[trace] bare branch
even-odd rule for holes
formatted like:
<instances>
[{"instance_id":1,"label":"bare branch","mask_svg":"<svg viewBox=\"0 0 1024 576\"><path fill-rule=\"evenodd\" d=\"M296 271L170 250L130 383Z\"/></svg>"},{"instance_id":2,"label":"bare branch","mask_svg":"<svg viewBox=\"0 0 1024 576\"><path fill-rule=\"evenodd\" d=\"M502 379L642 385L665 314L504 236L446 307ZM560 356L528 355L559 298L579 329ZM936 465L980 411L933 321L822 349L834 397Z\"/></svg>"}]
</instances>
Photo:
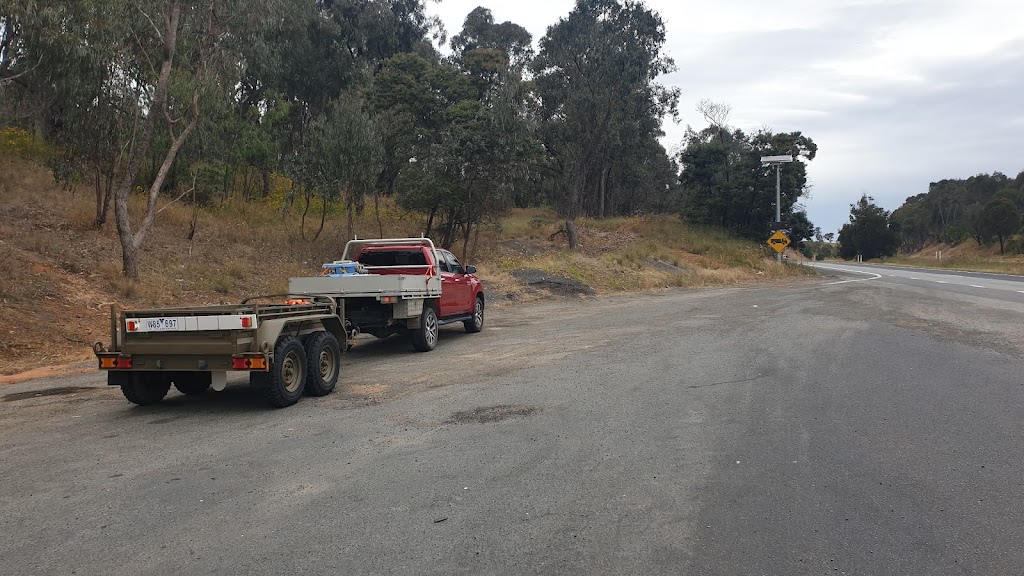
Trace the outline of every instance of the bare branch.
<instances>
[{"instance_id":1,"label":"bare branch","mask_svg":"<svg viewBox=\"0 0 1024 576\"><path fill-rule=\"evenodd\" d=\"M136 4L137 9L146 19L152 27L161 43L163 43L163 34L159 28L146 12L142 8L140 5Z\"/></svg>"},{"instance_id":2,"label":"bare branch","mask_svg":"<svg viewBox=\"0 0 1024 576\"><path fill-rule=\"evenodd\" d=\"M183 198L191 193L195 193L196 186L197 174L193 174L193 180L192 187L184 192L174 199L170 201L158 210L155 212L157 216L172 205L179 201Z\"/></svg>"}]
</instances>

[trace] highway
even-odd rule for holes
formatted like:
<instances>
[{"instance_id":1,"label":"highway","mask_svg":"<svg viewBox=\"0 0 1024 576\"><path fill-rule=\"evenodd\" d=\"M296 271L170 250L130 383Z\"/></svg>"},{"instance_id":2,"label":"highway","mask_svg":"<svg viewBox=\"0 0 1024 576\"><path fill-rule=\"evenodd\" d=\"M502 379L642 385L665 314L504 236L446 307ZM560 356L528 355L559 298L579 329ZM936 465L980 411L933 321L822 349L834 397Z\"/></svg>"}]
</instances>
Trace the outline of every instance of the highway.
<instances>
[{"instance_id":1,"label":"highway","mask_svg":"<svg viewBox=\"0 0 1024 576\"><path fill-rule=\"evenodd\" d=\"M447 326L435 351L416 355L402 338L363 341L346 357L342 388L326 398L306 398L288 410L269 410L242 382L199 399L172 394L160 406L131 406L95 372L0 386L0 575L327 574L687 574L712 575L930 574L1020 574L1024 561L1024 293L1018 278L828 264L819 275L799 282L498 306L488 312L486 329L475 336Z\"/></svg>"},{"instance_id":2,"label":"highway","mask_svg":"<svg viewBox=\"0 0 1024 576\"><path fill-rule=\"evenodd\" d=\"M848 279L838 281L844 282L876 280L885 283L949 292L972 296L979 296L1012 302L1024 302L1024 276L920 268L838 263L807 263L823 272L832 271L861 275L854 280Z\"/></svg>"}]
</instances>

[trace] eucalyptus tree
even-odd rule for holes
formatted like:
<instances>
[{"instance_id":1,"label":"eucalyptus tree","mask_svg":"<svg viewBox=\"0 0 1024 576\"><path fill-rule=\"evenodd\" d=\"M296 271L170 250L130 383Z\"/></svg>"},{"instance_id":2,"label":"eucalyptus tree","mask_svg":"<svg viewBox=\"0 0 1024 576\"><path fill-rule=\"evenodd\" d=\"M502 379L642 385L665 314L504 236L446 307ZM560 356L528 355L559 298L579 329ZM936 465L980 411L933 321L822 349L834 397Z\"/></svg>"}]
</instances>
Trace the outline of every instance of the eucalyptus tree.
<instances>
[{"instance_id":1,"label":"eucalyptus tree","mask_svg":"<svg viewBox=\"0 0 1024 576\"><path fill-rule=\"evenodd\" d=\"M665 115L675 113L679 94L677 89L667 89L655 82L659 76L674 70L674 62L663 53L665 29L662 19L641 2L630 0L578 0L572 12L550 27L540 42L540 50L530 67L534 75L544 146L548 155L545 165L546 177L555 180L555 201L563 217L570 248L577 245L576 218L584 212L588 194L604 195L612 159L637 151L630 138L623 138L623 133L633 132L638 138L656 138L661 135L660 122Z\"/></svg>"},{"instance_id":2,"label":"eucalyptus tree","mask_svg":"<svg viewBox=\"0 0 1024 576\"><path fill-rule=\"evenodd\" d=\"M784 165L780 170L781 210L784 222L807 234L813 227L804 224L806 214L800 215L799 201L808 193L806 163L814 159L817 153L817 145L802 132L778 133L765 129L749 135L738 129L733 129L719 121L699 132L688 129L679 158L682 168L680 179L684 196L683 214L692 222L720 227L753 239L763 238L768 232L768 226L774 221L776 188L775 170L761 165L760 157L774 155L791 155L799 161Z\"/></svg>"}]
</instances>

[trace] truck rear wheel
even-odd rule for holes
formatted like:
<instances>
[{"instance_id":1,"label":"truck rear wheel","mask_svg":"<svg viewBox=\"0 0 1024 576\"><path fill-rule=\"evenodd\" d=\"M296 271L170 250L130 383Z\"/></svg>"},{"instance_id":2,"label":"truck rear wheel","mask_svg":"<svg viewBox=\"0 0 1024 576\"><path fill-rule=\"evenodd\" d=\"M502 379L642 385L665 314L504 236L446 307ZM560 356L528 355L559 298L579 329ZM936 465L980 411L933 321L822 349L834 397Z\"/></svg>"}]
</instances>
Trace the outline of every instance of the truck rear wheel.
<instances>
[{"instance_id":1,"label":"truck rear wheel","mask_svg":"<svg viewBox=\"0 0 1024 576\"><path fill-rule=\"evenodd\" d=\"M171 384L170 380L163 374L158 373L151 375L141 372L128 373L126 378L120 386L123 394L130 402L139 405L151 405L159 402L166 396Z\"/></svg>"},{"instance_id":2,"label":"truck rear wheel","mask_svg":"<svg viewBox=\"0 0 1024 576\"><path fill-rule=\"evenodd\" d=\"M209 372L181 372L175 374L171 377L174 387L183 394L190 396L195 396L200 395L207 391L210 387L212 382L212 374Z\"/></svg>"},{"instance_id":3,"label":"truck rear wheel","mask_svg":"<svg viewBox=\"0 0 1024 576\"><path fill-rule=\"evenodd\" d=\"M305 350L302 345L294 336L282 336L278 341L274 350L274 357L269 372L267 385L265 389L265 398L270 405L277 408L281 408L293 405L300 399L304 390L307 370Z\"/></svg>"},{"instance_id":4,"label":"truck rear wheel","mask_svg":"<svg viewBox=\"0 0 1024 576\"><path fill-rule=\"evenodd\" d=\"M425 303L420 318L419 326L412 332L414 349L421 352L427 352L433 350L437 343L439 327L438 320L434 308L429 304Z\"/></svg>"},{"instance_id":5,"label":"truck rear wheel","mask_svg":"<svg viewBox=\"0 0 1024 576\"><path fill-rule=\"evenodd\" d=\"M305 383L305 392L312 396L324 396L330 393L335 387L340 374L340 362L341 352L337 338L331 333L324 331L320 331L307 336L305 340L306 362L308 372Z\"/></svg>"},{"instance_id":6,"label":"truck rear wheel","mask_svg":"<svg viewBox=\"0 0 1024 576\"><path fill-rule=\"evenodd\" d=\"M477 297L475 301L472 319L464 322L466 332L471 333L477 333L482 331L484 320L484 301L482 297Z\"/></svg>"}]
</instances>

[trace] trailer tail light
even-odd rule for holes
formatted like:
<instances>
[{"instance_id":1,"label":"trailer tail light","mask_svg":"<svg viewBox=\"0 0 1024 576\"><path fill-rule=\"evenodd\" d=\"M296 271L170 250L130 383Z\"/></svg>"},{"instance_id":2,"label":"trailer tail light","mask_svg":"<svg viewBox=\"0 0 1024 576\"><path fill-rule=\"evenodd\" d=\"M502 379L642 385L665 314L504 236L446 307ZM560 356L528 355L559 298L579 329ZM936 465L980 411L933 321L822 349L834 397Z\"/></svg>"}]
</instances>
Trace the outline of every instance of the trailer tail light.
<instances>
[{"instance_id":1,"label":"trailer tail light","mask_svg":"<svg viewBox=\"0 0 1024 576\"><path fill-rule=\"evenodd\" d=\"M397 298L393 296L385 296L380 298L380 302L386 304L392 304L397 302Z\"/></svg>"},{"instance_id":2,"label":"trailer tail light","mask_svg":"<svg viewBox=\"0 0 1024 576\"><path fill-rule=\"evenodd\" d=\"M127 321L126 325L127 331L132 332L133 332L137 331L139 327L139 323L135 321Z\"/></svg>"},{"instance_id":3,"label":"trailer tail light","mask_svg":"<svg viewBox=\"0 0 1024 576\"><path fill-rule=\"evenodd\" d=\"M252 328L252 318L248 316L242 316L241 319L241 323L242 327L248 329L248 328Z\"/></svg>"},{"instance_id":4,"label":"trailer tail light","mask_svg":"<svg viewBox=\"0 0 1024 576\"><path fill-rule=\"evenodd\" d=\"M266 357L261 354L256 355L235 357L232 360L232 370L259 370L264 371L268 370L268 365Z\"/></svg>"},{"instance_id":5,"label":"trailer tail light","mask_svg":"<svg viewBox=\"0 0 1024 576\"><path fill-rule=\"evenodd\" d=\"M132 368L132 358L118 355L107 355L103 356L99 356L99 369L128 369Z\"/></svg>"}]
</instances>

